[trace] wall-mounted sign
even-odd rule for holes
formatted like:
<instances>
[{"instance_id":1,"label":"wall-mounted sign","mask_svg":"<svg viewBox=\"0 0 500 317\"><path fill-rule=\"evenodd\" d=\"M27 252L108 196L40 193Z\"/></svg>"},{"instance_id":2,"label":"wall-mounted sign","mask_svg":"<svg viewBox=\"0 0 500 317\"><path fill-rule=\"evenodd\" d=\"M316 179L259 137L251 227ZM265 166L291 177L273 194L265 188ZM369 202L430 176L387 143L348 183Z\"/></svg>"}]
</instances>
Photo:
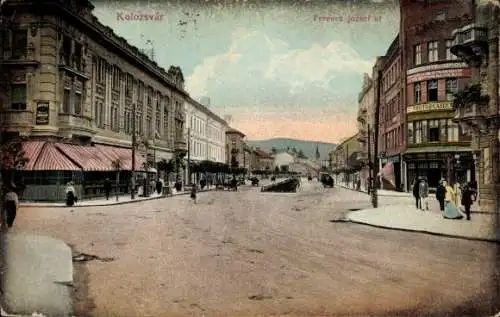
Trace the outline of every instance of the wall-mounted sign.
<instances>
[{"instance_id":1,"label":"wall-mounted sign","mask_svg":"<svg viewBox=\"0 0 500 317\"><path fill-rule=\"evenodd\" d=\"M49 112L50 108L49 106L49 102L39 102L37 103L36 114L36 124L39 125L48 125L49 123Z\"/></svg>"},{"instance_id":2,"label":"wall-mounted sign","mask_svg":"<svg viewBox=\"0 0 500 317\"><path fill-rule=\"evenodd\" d=\"M457 61L459 62L451 62L445 63L433 64L422 66L417 67L407 70L407 76L413 75L419 73L433 71L449 69L461 69L468 68L468 66L466 63Z\"/></svg>"},{"instance_id":3,"label":"wall-mounted sign","mask_svg":"<svg viewBox=\"0 0 500 317\"><path fill-rule=\"evenodd\" d=\"M452 103L453 102L447 101L443 102L434 102L430 103L420 104L409 106L407 108L407 114L415 113L420 112L444 111L449 110L453 110Z\"/></svg>"},{"instance_id":4,"label":"wall-mounted sign","mask_svg":"<svg viewBox=\"0 0 500 317\"><path fill-rule=\"evenodd\" d=\"M416 82L424 81L434 79L442 78L465 77L470 77L471 73L470 69L444 69L440 70L424 72L412 75L407 77L407 82L408 84Z\"/></svg>"}]
</instances>

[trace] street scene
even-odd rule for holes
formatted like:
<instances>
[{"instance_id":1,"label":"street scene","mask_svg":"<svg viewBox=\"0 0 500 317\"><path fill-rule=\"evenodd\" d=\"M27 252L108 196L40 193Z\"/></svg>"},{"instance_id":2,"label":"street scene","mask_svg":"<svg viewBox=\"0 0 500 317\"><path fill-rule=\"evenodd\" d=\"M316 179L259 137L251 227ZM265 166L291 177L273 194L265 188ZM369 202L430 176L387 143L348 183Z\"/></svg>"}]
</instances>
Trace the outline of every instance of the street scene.
<instances>
[{"instance_id":1,"label":"street scene","mask_svg":"<svg viewBox=\"0 0 500 317\"><path fill-rule=\"evenodd\" d=\"M200 194L196 205L185 195L136 203L98 208L80 207L72 211L68 208L23 208L17 219L16 232L29 231L62 239L72 246L74 256L83 253L96 257L86 262L75 262L76 316L367 316L443 316L448 313L464 316L486 316L491 305L489 296L496 285L490 284L496 250L491 243L469 241L387 230L340 222L351 208L369 208L366 194L340 188L324 189L321 183L304 181L297 193L263 193L248 185L235 192L208 192ZM398 205L402 208L408 205L409 197L382 196L381 205Z\"/></svg>"},{"instance_id":2,"label":"street scene","mask_svg":"<svg viewBox=\"0 0 500 317\"><path fill-rule=\"evenodd\" d=\"M117 2L103 1L1 0L0 5L0 316L75 317L145 317L370 316L500 316L500 11L498 1L446 0L421 1L403 0L275 3L260 1Z\"/></svg>"}]
</instances>

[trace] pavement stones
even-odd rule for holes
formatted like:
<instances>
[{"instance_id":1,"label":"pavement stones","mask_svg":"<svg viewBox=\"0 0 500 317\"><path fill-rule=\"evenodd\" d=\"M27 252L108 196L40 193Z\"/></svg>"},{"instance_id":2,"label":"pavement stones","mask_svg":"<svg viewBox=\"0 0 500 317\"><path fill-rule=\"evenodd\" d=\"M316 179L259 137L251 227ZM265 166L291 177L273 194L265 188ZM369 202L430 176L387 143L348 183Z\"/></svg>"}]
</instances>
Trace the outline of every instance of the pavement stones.
<instances>
[{"instance_id":1,"label":"pavement stones","mask_svg":"<svg viewBox=\"0 0 500 317\"><path fill-rule=\"evenodd\" d=\"M1 306L7 313L19 316L33 316L33 312L52 317L67 317L73 315L72 291L73 273L72 252L69 246L60 240L45 236L25 234L6 233L2 237L4 269L2 279L2 291Z\"/></svg>"}]
</instances>

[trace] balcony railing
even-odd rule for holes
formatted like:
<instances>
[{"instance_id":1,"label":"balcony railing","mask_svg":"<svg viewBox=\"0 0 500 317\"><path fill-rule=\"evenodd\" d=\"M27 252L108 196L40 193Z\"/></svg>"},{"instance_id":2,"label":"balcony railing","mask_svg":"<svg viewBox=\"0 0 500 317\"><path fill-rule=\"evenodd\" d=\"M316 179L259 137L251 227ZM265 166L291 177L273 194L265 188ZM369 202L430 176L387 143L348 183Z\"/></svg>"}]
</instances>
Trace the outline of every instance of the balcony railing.
<instances>
[{"instance_id":1,"label":"balcony railing","mask_svg":"<svg viewBox=\"0 0 500 317\"><path fill-rule=\"evenodd\" d=\"M488 48L488 33L486 28L474 24L470 24L453 31L453 40L451 50L452 53L469 63L478 61L487 56Z\"/></svg>"},{"instance_id":2,"label":"balcony railing","mask_svg":"<svg viewBox=\"0 0 500 317\"><path fill-rule=\"evenodd\" d=\"M30 130L33 125L33 112L25 110L17 110L5 109L0 112L0 124L8 129L24 129L28 128Z\"/></svg>"},{"instance_id":3,"label":"balcony railing","mask_svg":"<svg viewBox=\"0 0 500 317\"><path fill-rule=\"evenodd\" d=\"M60 129L64 129L71 130L71 132L77 134L82 133L85 135L92 135L96 132L92 123L92 119L88 117L80 115L60 113L58 116Z\"/></svg>"}]
</instances>

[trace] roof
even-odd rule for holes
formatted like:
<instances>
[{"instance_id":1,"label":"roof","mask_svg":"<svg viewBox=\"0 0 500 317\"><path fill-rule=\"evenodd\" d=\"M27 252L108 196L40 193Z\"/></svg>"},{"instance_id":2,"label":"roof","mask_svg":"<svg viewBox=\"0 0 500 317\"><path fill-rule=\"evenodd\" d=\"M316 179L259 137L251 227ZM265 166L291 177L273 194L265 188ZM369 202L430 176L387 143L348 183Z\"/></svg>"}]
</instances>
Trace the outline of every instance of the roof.
<instances>
[{"instance_id":1,"label":"roof","mask_svg":"<svg viewBox=\"0 0 500 317\"><path fill-rule=\"evenodd\" d=\"M230 127L226 132L226 134L238 134L242 136L243 137L247 136L246 135L240 131L236 129Z\"/></svg>"},{"instance_id":2,"label":"roof","mask_svg":"<svg viewBox=\"0 0 500 317\"><path fill-rule=\"evenodd\" d=\"M254 152L257 156L264 158L272 158L272 156L268 153L260 149L255 149Z\"/></svg>"},{"instance_id":3,"label":"roof","mask_svg":"<svg viewBox=\"0 0 500 317\"><path fill-rule=\"evenodd\" d=\"M217 121L226 126L228 125L227 121L222 118L207 107L203 105L198 101L194 99L189 95L187 96L186 97L188 102L194 106L194 107L210 116L213 119Z\"/></svg>"}]
</instances>

